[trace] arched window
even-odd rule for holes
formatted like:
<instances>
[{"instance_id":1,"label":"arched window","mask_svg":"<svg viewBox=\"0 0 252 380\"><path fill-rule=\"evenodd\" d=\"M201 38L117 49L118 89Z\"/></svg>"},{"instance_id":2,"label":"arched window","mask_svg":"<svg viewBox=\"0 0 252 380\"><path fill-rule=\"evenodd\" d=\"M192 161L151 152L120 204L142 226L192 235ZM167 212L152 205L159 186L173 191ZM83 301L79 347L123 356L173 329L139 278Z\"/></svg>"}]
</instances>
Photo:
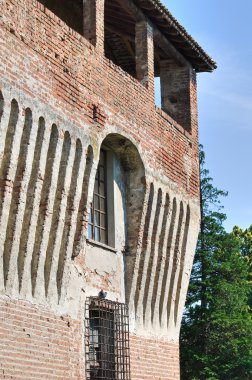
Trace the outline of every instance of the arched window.
<instances>
[{"instance_id":1,"label":"arched window","mask_svg":"<svg viewBox=\"0 0 252 380\"><path fill-rule=\"evenodd\" d=\"M108 244L108 198L107 194L111 189L112 184L107 182L108 172L108 161L107 152L103 147L100 152L100 157L98 165L95 179L93 199L91 206L89 215L88 236L89 239L105 244ZM109 186L109 188L106 187Z\"/></svg>"},{"instance_id":2,"label":"arched window","mask_svg":"<svg viewBox=\"0 0 252 380\"><path fill-rule=\"evenodd\" d=\"M89 221L87 235L86 258L86 263L92 272L100 269L104 273L117 273L117 277L110 281L111 288L116 289L124 299L124 293L127 301L130 291L138 244L139 233L141 229L141 220L146 188L145 175L145 171L143 163L137 148L130 140L123 136L118 134L109 134L104 140L100 149L99 165L98 163L93 189L93 194L91 204L89 210ZM125 289L118 287L118 285L114 286L114 281L119 281L125 285ZM102 277L98 276L96 286L102 285ZM116 256L111 255L108 251L117 252ZM105 289L109 290L109 286Z\"/></svg>"}]
</instances>

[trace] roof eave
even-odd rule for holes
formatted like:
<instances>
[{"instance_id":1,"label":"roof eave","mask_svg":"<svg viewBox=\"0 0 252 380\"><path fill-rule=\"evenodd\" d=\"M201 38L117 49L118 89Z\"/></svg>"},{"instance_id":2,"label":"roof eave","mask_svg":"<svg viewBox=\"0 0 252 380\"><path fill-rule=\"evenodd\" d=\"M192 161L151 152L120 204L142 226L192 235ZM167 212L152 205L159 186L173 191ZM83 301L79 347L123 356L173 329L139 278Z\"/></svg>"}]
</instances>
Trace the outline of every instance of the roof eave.
<instances>
[{"instance_id":1,"label":"roof eave","mask_svg":"<svg viewBox=\"0 0 252 380\"><path fill-rule=\"evenodd\" d=\"M188 57L184 51L183 53L183 48L179 49L182 55L191 63L193 68L198 72L210 72L214 71L217 67L216 63L203 49L177 20L162 3L158 0L138 0L137 2L141 3L143 1L151 3L159 13L167 22L167 32L166 34L164 26L162 32L168 36L169 36L169 32L168 27L173 29L177 31L179 37L181 37L181 41L185 44L187 49L189 47L193 57ZM173 43L175 47L176 47L176 43ZM193 61L199 61L198 63ZM155 19L155 15L153 18Z\"/></svg>"}]
</instances>

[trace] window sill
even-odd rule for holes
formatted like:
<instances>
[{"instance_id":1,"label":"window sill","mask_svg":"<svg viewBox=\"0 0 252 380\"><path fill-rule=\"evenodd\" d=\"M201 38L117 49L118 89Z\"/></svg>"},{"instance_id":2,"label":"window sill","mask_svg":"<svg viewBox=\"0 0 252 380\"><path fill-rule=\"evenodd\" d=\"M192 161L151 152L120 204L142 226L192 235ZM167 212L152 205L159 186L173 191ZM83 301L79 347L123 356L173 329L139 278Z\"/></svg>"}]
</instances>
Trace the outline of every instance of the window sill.
<instances>
[{"instance_id":1,"label":"window sill","mask_svg":"<svg viewBox=\"0 0 252 380\"><path fill-rule=\"evenodd\" d=\"M87 243L93 246L95 246L106 250L114 253L117 253L117 249L114 248L105 244L101 243L97 241L95 241L91 239L86 239Z\"/></svg>"}]
</instances>

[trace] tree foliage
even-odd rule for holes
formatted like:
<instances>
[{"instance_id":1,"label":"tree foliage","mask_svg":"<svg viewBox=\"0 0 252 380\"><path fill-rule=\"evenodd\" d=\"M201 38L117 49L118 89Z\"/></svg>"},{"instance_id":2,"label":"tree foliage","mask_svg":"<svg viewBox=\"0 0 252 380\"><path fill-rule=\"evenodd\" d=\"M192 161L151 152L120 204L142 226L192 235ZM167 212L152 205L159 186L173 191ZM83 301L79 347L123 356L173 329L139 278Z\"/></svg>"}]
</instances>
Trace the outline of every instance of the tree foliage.
<instances>
[{"instance_id":1,"label":"tree foliage","mask_svg":"<svg viewBox=\"0 0 252 380\"><path fill-rule=\"evenodd\" d=\"M236 227L232 233L227 233L223 227L223 223L226 217L221 207L221 197L226 196L227 193L214 187L209 172L205 168L205 156L201 146L200 153L201 199L201 228L191 278L181 332L181 380L239 380L252 379L252 321L249 305L251 257L252 247L252 227L247 233Z\"/></svg>"}]
</instances>

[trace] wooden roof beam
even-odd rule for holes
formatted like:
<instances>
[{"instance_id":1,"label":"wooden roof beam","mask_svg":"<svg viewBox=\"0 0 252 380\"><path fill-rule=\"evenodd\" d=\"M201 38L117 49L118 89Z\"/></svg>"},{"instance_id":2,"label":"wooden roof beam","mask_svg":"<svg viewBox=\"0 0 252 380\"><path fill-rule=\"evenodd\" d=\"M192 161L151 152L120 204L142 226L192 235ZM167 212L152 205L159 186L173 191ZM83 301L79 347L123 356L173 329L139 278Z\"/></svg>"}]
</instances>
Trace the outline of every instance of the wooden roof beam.
<instances>
[{"instance_id":1,"label":"wooden roof beam","mask_svg":"<svg viewBox=\"0 0 252 380\"><path fill-rule=\"evenodd\" d=\"M136 22L144 20L144 21L148 21L148 22L151 26L153 28L153 32L155 40L158 44L160 48L166 52L178 63L183 66L191 66L187 60L184 57L173 45L147 17L144 14L131 0L117 0L118 2L125 11L133 17L134 17Z\"/></svg>"},{"instance_id":2,"label":"wooden roof beam","mask_svg":"<svg viewBox=\"0 0 252 380\"><path fill-rule=\"evenodd\" d=\"M113 26L115 25L112 25L108 23L107 23L105 27L105 29L107 29L111 32L118 35L119 36L124 37L122 38L127 38L129 41L134 42L135 40L134 36L131 35L127 33L123 30L119 28L115 27Z\"/></svg>"}]
</instances>

